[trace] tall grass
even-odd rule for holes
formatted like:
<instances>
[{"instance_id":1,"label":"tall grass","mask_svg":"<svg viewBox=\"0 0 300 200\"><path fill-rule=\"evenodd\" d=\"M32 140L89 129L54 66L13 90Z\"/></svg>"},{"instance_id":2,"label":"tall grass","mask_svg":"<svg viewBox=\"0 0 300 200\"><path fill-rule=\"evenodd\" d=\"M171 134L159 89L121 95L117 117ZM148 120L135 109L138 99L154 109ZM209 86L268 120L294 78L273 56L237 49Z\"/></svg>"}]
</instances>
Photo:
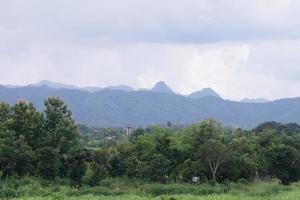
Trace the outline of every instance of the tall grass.
<instances>
[{"instance_id":1,"label":"tall grass","mask_svg":"<svg viewBox=\"0 0 300 200\"><path fill-rule=\"evenodd\" d=\"M22 179L12 178L3 180L0 185L0 199L7 199L34 200L41 199L58 200L62 199L73 200L81 199L92 200L101 199L116 200L120 199L129 200L146 200L150 199L171 200L189 199L206 200L234 200L238 199L253 200L261 200L276 199L292 200L300 198L300 184L295 184L288 186L280 185L278 181L268 182L257 182L248 184L244 183L229 183L225 185L219 185L201 184L197 185L189 184L169 184L165 185L161 184L147 184L138 180L122 179L107 179L103 181L100 186L92 187L85 185L81 188L70 187L67 181L59 179L54 181L46 181L35 178L26 177Z\"/></svg>"}]
</instances>

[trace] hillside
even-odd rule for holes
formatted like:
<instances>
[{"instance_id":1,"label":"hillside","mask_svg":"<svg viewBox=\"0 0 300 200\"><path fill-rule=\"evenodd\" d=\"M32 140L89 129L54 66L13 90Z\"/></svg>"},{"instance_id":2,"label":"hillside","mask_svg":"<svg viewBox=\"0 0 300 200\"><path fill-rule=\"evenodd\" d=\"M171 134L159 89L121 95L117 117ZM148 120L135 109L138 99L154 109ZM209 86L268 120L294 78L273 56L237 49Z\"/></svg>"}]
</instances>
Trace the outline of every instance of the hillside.
<instances>
[{"instance_id":1,"label":"hillside","mask_svg":"<svg viewBox=\"0 0 300 200\"><path fill-rule=\"evenodd\" d=\"M212 97L221 98L221 96L212 89L210 88L205 88L199 91L196 91L190 94L189 97L191 98L200 99L198 98L208 97Z\"/></svg>"},{"instance_id":2,"label":"hillside","mask_svg":"<svg viewBox=\"0 0 300 200\"><path fill-rule=\"evenodd\" d=\"M46 87L28 87L8 88L0 86L0 101L4 101L10 103L14 103L22 98L31 101L41 110L45 99L50 96L58 96L64 100L72 110L75 118L77 122L95 126L123 126L130 124L137 126L141 126L157 124L165 124L168 120L173 123L188 124L198 122L206 118L214 117L226 125L233 126L247 127L248 128L253 127L262 122L267 121L291 122L300 123L300 98L286 99L261 104L236 102L224 100L213 97L207 97L195 99L171 93L165 93L146 91L133 91L129 92L117 90L103 90L92 93L84 91L72 89L57 89Z\"/></svg>"}]
</instances>

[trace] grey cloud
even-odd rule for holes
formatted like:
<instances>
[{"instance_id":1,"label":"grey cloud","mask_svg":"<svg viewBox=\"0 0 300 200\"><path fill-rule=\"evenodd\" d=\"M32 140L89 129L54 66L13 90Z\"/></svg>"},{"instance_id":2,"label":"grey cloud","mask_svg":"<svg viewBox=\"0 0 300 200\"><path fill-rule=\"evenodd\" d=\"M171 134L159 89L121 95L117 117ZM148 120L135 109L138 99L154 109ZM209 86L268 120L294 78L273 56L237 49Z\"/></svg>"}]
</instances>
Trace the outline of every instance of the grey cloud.
<instances>
[{"instance_id":1,"label":"grey cloud","mask_svg":"<svg viewBox=\"0 0 300 200\"><path fill-rule=\"evenodd\" d=\"M0 1L0 83L7 83L24 84L45 79L84 86L92 85L127 84L137 87L149 87L160 79L166 80L176 91L186 93L209 86L215 89L225 97L236 99L246 97L262 97L271 98L286 97L300 94L299 66L300 62L298 54L300 47L300 25L299 16L300 2L296 0L262 0L245 1L227 0L112 0L14 0Z\"/></svg>"},{"instance_id":2,"label":"grey cloud","mask_svg":"<svg viewBox=\"0 0 300 200\"><path fill-rule=\"evenodd\" d=\"M34 39L42 39L46 38L70 40L73 42L88 42L96 41L111 40L119 42L165 42L188 43L201 43L227 41L231 41L248 40L260 38L264 39L269 38L292 38L299 37L300 28L298 9L300 5L299 1L292 1L276 0L272 1L272 6L269 5L266 0L252 1L214 0L210 1L206 0L167 0L163 1L143 0L121 0L109 1L89 0L85 1L61 0L46 1L30 0L12 0L5 3L1 7L0 25L14 31L18 31L24 39L28 39L34 33Z\"/></svg>"}]
</instances>

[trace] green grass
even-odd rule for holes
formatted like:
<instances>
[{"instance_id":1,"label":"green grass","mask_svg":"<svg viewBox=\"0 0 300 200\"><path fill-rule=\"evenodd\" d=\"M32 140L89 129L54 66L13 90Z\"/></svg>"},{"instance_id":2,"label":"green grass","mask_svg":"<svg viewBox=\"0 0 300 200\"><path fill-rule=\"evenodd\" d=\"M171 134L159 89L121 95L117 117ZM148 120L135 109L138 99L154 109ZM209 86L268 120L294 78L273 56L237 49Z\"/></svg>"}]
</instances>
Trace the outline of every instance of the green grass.
<instances>
[{"instance_id":1,"label":"green grass","mask_svg":"<svg viewBox=\"0 0 300 200\"><path fill-rule=\"evenodd\" d=\"M228 194L216 194L203 196L191 195L188 194L184 195L163 195L154 197L148 196L131 195L109 196L97 196L93 195L77 196L78 197L73 196L69 197L62 195L56 195L45 197L30 197L28 198L24 197L19 199L34 200L44 199L47 200L64 200L62 199L71 200L79 200L83 199L88 200L152 200L150 199L159 200L295 200L299 199L300 195L299 192L287 192L289 193L284 193L277 195L267 197L257 196L236 195Z\"/></svg>"},{"instance_id":2,"label":"green grass","mask_svg":"<svg viewBox=\"0 0 300 200\"><path fill-rule=\"evenodd\" d=\"M280 185L277 181L269 182L258 182L249 184L231 183L224 185L216 185L214 186L207 184L194 185L190 184L169 184L165 185L159 184L146 184L138 180L118 179L108 179L103 181L100 186L94 187L90 187L85 185L81 188L70 187L65 180L45 181L34 178L25 178L20 180L14 179L8 179L0 183L0 198L3 199L36 200L40 199L51 200L77 200L81 199L92 200L148 200L152 199L157 200L179 200L183 199L190 200L260 200L295 200L300 199L300 183L287 186Z\"/></svg>"}]
</instances>

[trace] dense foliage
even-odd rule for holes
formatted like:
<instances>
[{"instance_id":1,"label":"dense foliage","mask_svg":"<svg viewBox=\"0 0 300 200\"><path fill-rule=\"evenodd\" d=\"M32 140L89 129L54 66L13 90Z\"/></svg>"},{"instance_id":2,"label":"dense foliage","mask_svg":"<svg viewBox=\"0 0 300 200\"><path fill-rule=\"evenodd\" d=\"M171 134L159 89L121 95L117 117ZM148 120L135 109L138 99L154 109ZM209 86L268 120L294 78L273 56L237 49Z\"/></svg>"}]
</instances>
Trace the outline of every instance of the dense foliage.
<instances>
[{"instance_id":1,"label":"dense foliage","mask_svg":"<svg viewBox=\"0 0 300 200\"><path fill-rule=\"evenodd\" d=\"M49 98L45 103L45 112L38 112L32 104L24 101L19 102L13 106L4 103L0 103L0 157L1 177L17 176L22 177L26 175L39 176L47 180L58 178L68 178L72 184L80 186L83 182L95 187L108 177L124 177L138 179L147 182L167 183L176 182L191 182L193 177L200 177L200 182L225 183L232 181L242 181L247 182L261 179L265 180L277 178L284 184L289 184L300 180L300 127L296 124L281 124L273 122L263 124L251 130L225 128L218 122L212 119L205 120L198 124L191 125L183 128L173 127L170 122L164 127L157 126L145 128L137 128L128 136L119 129L106 129L106 131L80 126L80 130L86 133L80 137L78 126L74 123L71 112L62 100L55 98ZM90 137L99 139L95 149L82 144L90 144Z\"/></svg>"},{"instance_id":2,"label":"dense foliage","mask_svg":"<svg viewBox=\"0 0 300 200\"><path fill-rule=\"evenodd\" d=\"M282 124L274 122L270 122L262 124L252 130L224 128L220 123L212 119L208 119L200 123L183 128L163 127L158 127L138 128L127 138L107 142L112 145L105 145L99 149L93 149L91 152L93 156L105 159L100 162L96 162L96 166L102 171L100 173L102 178L109 176L114 177L122 176L141 179L146 181L163 183L178 182L191 182L193 177L200 177L200 182L218 182L225 183L229 181L236 181L243 180L246 182L257 180L270 180L275 178L280 179L283 184L300 181L300 127L296 124Z\"/></svg>"},{"instance_id":3,"label":"dense foliage","mask_svg":"<svg viewBox=\"0 0 300 200\"><path fill-rule=\"evenodd\" d=\"M41 113L37 111L33 104L25 101L21 101L12 106L4 103L0 103L0 158L1 176L11 176L38 175L47 179L53 179L58 176L70 178L75 184L80 185L81 178L84 174L86 166L85 160L86 158L85 152L80 143L80 136L78 128L75 124L71 116L71 112L63 102L57 98L49 98L45 103L45 111Z\"/></svg>"}]
</instances>

